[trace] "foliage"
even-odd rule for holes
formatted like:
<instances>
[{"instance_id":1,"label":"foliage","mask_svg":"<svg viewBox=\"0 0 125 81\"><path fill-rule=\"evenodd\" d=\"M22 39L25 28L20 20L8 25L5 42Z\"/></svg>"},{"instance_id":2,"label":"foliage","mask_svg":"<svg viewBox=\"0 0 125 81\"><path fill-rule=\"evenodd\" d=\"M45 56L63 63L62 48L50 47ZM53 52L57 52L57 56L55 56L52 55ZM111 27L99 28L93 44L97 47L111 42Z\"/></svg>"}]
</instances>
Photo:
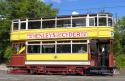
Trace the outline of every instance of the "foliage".
<instances>
[{"instance_id":1,"label":"foliage","mask_svg":"<svg viewBox=\"0 0 125 81\"><path fill-rule=\"evenodd\" d=\"M125 68L125 54L120 54L116 56L116 61L117 67L121 68Z\"/></svg>"},{"instance_id":2,"label":"foliage","mask_svg":"<svg viewBox=\"0 0 125 81\"><path fill-rule=\"evenodd\" d=\"M115 29L115 43L114 47L115 45L114 49L116 56L115 54L116 58L116 62L118 67L123 68L124 67L125 69L125 17L123 17L119 20L118 21L116 24Z\"/></svg>"},{"instance_id":3,"label":"foliage","mask_svg":"<svg viewBox=\"0 0 125 81\"><path fill-rule=\"evenodd\" d=\"M119 51L119 55L121 52L121 54L125 54L125 17L123 17L119 20L118 21L115 27L115 36L116 46L116 50L115 50L117 54Z\"/></svg>"},{"instance_id":4,"label":"foliage","mask_svg":"<svg viewBox=\"0 0 125 81\"><path fill-rule=\"evenodd\" d=\"M0 63L3 59L3 56L6 48L9 44L9 37L10 27L9 29L10 25L10 20L4 19L6 20L0 20Z\"/></svg>"},{"instance_id":5,"label":"foliage","mask_svg":"<svg viewBox=\"0 0 125 81\"><path fill-rule=\"evenodd\" d=\"M12 47L8 46L5 51L4 58L8 60L10 59L11 49L11 48Z\"/></svg>"},{"instance_id":6,"label":"foliage","mask_svg":"<svg viewBox=\"0 0 125 81\"><path fill-rule=\"evenodd\" d=\"M54 16L56 15L58 11L57 9L53 9L51 4L49 5L46 4L40 0L7 0L5 1L1 1L0 4L0 14L10 18L12 19L23 18L27 18L25 17L32 18L38 17L49 16Z\"/></svg>"},{"instance_id":7,"label":"foliage","mask_svg":"<svg viewBox=\"0 0 125 81\"><path fill-rule=\"evenodd\" d=\"M35 18L42 17L51 16L55 16L57 14L58 10L51 7L53 6L50 4L46 4L43 2L41 1L43 0L0 0L0 58L1 56L0 61L4 55L4 53L9 49L6 49L10 43L9 38L10 40L9 36L10 38L10 34L9 31L10 33L11 21L12 19L29 18Z\"/></svg>"}]
</instances>

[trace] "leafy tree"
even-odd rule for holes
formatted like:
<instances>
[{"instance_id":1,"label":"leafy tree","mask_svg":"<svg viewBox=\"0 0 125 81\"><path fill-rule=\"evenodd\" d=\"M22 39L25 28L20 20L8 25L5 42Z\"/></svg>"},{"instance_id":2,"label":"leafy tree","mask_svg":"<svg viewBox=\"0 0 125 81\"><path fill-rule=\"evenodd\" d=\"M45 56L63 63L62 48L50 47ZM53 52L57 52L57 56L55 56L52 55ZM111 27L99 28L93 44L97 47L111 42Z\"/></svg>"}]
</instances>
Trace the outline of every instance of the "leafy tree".
<instances>
[{"instance_id":1,"label":"leafy tree","mask_svg":"<svg viewBox=\"0 0 125 81\"><path fill-rule=\"evenodd\" d=\"M51 7L53 6L50 4L46 4L40 0L0 0L0 57L4 57L3 56L10 43L9 39L10 35L9 31L10 33L11 21L12 19L25 18L35 18L39 17L54 16L58 13L58 10Z\"/></svg>"},{"instance_id":2,"label":"leafy tree","mask_svg":"<svg viewBox=\"0 0 125 81\"><path fill-rule=\"evenodd\" d=\"M115 38L117 42L117 46L118 44L117 48L119 47L120 48L116 50L118 50L121 54L125 54L125 17L123 17L119 20L118 21L115 27Z\"/></svg>"},{"instance_id":3,"label":"leafy tree","mask_svg":"<svg viewBox=\"0 0 125 81\"><path fill-rule=\"evenodd\" d=\"M4 58L9 61L11 52L11 46L7 46L9 47L6 47Z\"/></svg>"}]
</instances>

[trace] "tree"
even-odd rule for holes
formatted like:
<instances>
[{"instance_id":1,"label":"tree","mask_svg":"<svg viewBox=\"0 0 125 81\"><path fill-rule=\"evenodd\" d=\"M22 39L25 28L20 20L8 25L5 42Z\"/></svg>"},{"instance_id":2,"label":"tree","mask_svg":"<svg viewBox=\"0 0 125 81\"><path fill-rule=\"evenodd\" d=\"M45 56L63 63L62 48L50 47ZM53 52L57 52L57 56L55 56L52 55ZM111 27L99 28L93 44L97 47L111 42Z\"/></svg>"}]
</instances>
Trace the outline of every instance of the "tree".
<instances>
[{"instance_id":1,"label":"tree","mask_svg":"<svg viewBox=\"0 0 125 81\"><path fill-rule=\"evenodd\" d=\"M29 18L45 17L48 16L55 16L58 12L58 10L51 7L53 6L50 4L46 4L43 2L41 1L43 0L0 0L0 55L2 58L5 51L7 47L8 48L9 43L10 45L9 38L10 37L9 34L10 30L11 22L12 19Z\"/></svg>"},{"instance_id":2,"label":"tree","mask_svg":"<svg viewBox=\"0 0 125 81\"><path fill-rule=\"evenodd\" d=\"M117 43L116 49L117 47L116 51L120 52L117 54L121 54L119 53L124 54L125 54L125 17L122 17L121 20L120 18L116 24L115 29L115 39Z\"/></svg>"},{"instance_id":3,"label":"tree","mask_svg":"<svg viewBox=\"0 0 125 81\"><path fill-rule=\"evenodd\" d=\"M115 41L116 43L115 48L116 58L115 56L116 60L117 67L121 68L125 68L125 17L122 17L121 20L120 18L116 24L115 29Z\"/></svg>"}]
</instances>

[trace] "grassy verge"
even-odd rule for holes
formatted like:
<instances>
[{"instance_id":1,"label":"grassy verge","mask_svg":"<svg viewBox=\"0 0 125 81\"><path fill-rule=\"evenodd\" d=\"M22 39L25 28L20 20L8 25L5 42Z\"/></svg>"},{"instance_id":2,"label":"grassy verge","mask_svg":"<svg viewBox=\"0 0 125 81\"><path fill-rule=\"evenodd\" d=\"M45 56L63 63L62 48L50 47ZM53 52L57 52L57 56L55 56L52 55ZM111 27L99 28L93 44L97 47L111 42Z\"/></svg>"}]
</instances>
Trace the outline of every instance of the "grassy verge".
<instances>
[{"instance_id":1,"label":"grassy verge","mask_svg":"<svg viewBox=\"0 0 125 81\"><path fill-rule=\"evenodd\" d=\"M116 61L117 67L121 68L125 68L125 54L120 54L115 57L116 59Z\"/></svg>"}]
</instances>

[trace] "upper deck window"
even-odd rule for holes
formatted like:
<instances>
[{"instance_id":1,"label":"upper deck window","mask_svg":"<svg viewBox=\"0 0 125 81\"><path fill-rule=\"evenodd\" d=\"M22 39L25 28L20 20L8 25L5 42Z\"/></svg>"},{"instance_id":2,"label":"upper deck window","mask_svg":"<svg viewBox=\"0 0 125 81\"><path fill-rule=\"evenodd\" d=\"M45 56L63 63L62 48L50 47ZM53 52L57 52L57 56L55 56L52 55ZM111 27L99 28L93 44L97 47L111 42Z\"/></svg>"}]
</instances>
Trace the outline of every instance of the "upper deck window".
<instances>
[{"instance_id":1,"label":"upper deck window","mask_svg":"<svg viewBox=\"0 0 125 81\"><path fill-rule=\"evenodd\" d=\"M89 18L89 26L95 26L95 18Z\"/></svg>"},{"instance_id":2,"label":"upper deck window","mask_svg":"<svg viewBox=\"0 0 125 81\"><path fill-rule=\"evenodd\" d=\"M92 27L97 26L112 26L112 15L108 14L102 14L98 13L100 14L89 14L85 15L69 16L61 16L49 18L42 18L38 20L37 18L37 20L33 19L21 19L13 20L12 27L13 25L12 29L15 30L33 29L37 29L52 28L64 28L68 27L70 28L75 27L79 27L94 26Z\"/></svg>"},{"instance_id":3,"label":"upper deck window","mask_svg":"<svg viewBox=\"0 0 125 81\"><path fill-rule=\"evenodd\" d=\"M28 29L40 29L41 27L41 21L29 21L28 24Z\"/></svg>"},{"instance_id":4,"label":"upper deck window","mask_svg":"<svg viewBox=\"0 0 125 81\"><path fill-rule=\"evenodd\" d=\"M26 22L21 22L21 26L20 29L26 29Z\"/></svg>"},{"instance_id":5,"label":"upper deck window","mask_svg":"<svg viewBox=\"0 0 125 81\"><path fill-rule=\"evenodd\" d=\"M71 27L71 19L60 19L58 20L57 21L57 27Z\"/></svg>"},{"instance_id":6,"label":"upper deck window","mask_svg":"<svg viewBox=\"0 0 125 81\"><path fill-rule=\"evenodd\" d=\"M42 21L42 28L55 28L55 20L48 20L46 21Z\"/></svg>"},{"instance_id":7,"label":"upper deck window","mask_svg":"<svg viewBox=\"0 0 125 81\"><path fill-rule=\"evenodd\" d=\"M78 19L72 19L72 27L82 26L86 26L86 19L84 18L80 18L82 19L76 18Z\"/></svg>"},{"instance_id":8,"label":"upper deck window","mask_svg":"<svg viewBox=\"0 0 125 81\"><path fill-rule=\"evenodd\" d=\"M108 18L108 26L112 26L112 18Z\"/></svg>"},{"instance_id":9,"label":"upper deck window","mask_svg":"<svg viewBox=\"0 0 125 81\"><path fill-rule=\"evenodd\" d=\"M106 17L101 17L103 18L99 18L99 26L106 26L107 25L106 22Z\"/></svg>"},{"instance_id":10,"label":"upper deck window","mask_svg":"<svg viewBox=\"0 0 125 81\"><path fill-rule=\"evenodd\" d=\"M19 23L13 23L13 30L18 30L18 27Z\"/></svg>"}]
</instances>

